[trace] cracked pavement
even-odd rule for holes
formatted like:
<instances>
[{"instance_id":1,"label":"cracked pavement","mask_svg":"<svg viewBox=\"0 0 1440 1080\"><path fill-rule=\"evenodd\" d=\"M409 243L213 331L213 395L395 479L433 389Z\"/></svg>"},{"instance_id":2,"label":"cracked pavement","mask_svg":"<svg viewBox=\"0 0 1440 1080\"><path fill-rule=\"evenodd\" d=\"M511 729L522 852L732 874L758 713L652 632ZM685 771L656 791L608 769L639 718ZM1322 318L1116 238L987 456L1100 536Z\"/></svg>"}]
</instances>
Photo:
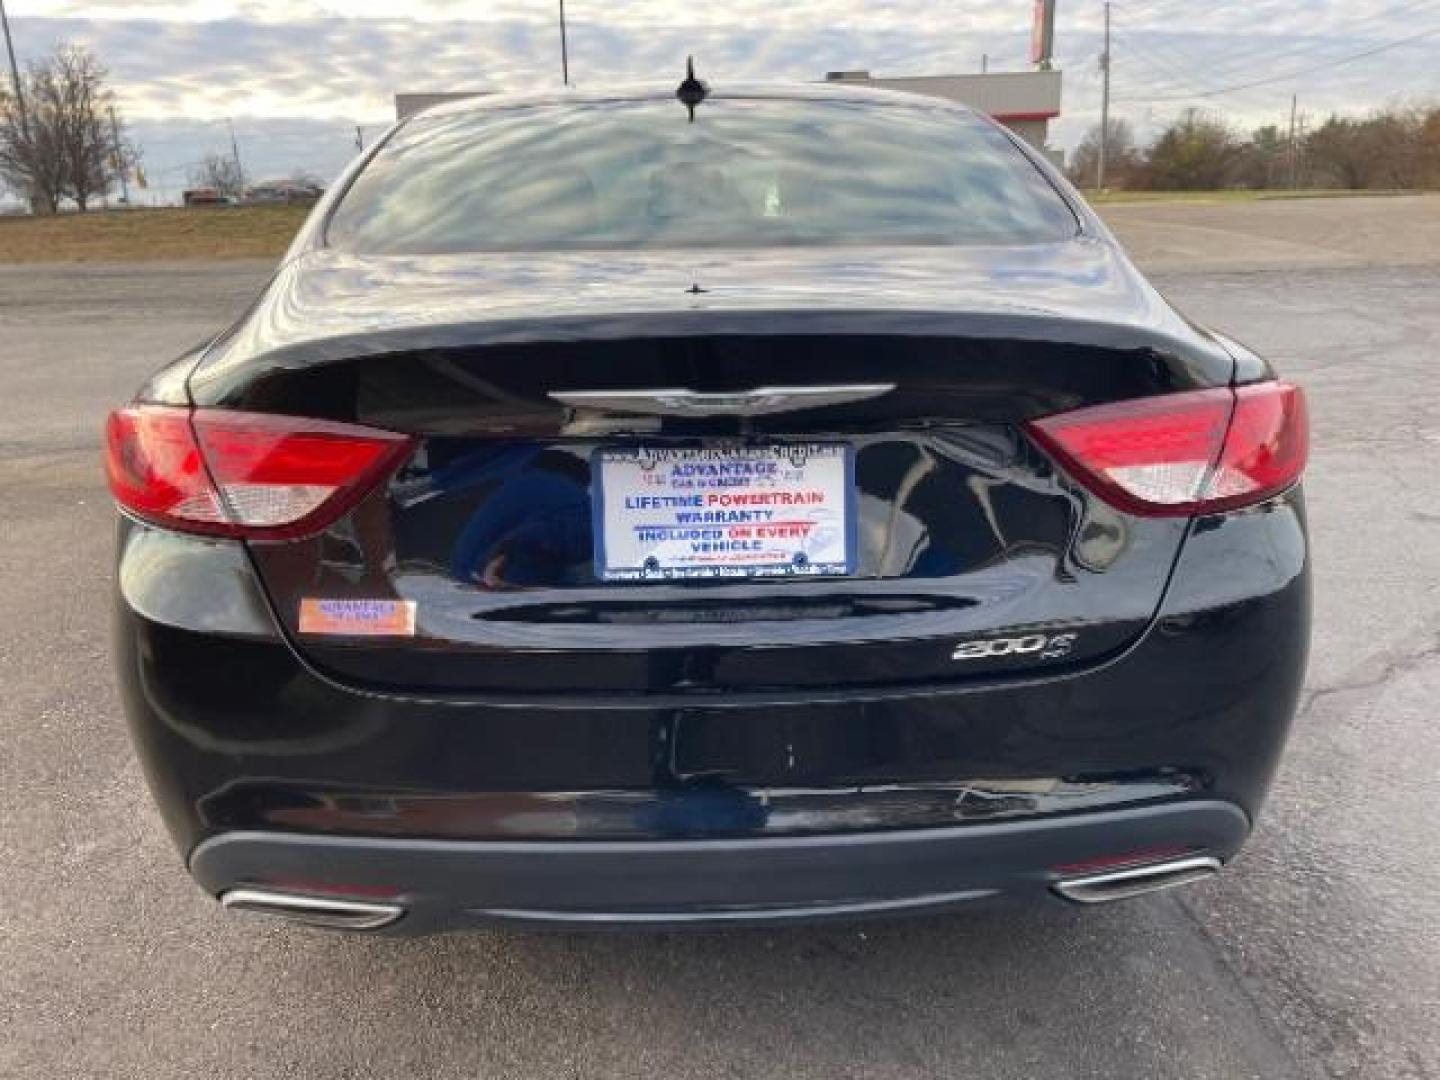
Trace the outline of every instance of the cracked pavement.
<instances>
[{"instance_id":1,"label":"cracked pavement","mask_svg":"<svg viewBox=\"0 0 1440 1080\"><path fill-rule=\"evenodd\" d=\"M1119 231L1158 268L1157 281L1187 313L1245 339L1309 389L1316 440L1308 486L1316 566L1316 631L1307 691L1284 766L1255 836L1242 859L1214 883L1101 909L997 911L852 928L639 936L476 934L425 941L352 939L226 916L187 881L151 806L123 730L105 656L111 513L101 485L97 433L101 416L159 362L216 327L265 277L260 263L0 269L0 601L10 624L0 643L0 1077L700 1076L907 1077L1440 1077L1440 733L1440 371L1440 261L1385 265L1380 249L1293 270L1268 246L1247 267L1242 238L1211 211L1185 241L1222 232L1208 257L1164 259L1165 213L1112 211ZM1440 215L1440 199L1392 209L1396 231L1410 212Z\"/></svg>"}]
</instances>

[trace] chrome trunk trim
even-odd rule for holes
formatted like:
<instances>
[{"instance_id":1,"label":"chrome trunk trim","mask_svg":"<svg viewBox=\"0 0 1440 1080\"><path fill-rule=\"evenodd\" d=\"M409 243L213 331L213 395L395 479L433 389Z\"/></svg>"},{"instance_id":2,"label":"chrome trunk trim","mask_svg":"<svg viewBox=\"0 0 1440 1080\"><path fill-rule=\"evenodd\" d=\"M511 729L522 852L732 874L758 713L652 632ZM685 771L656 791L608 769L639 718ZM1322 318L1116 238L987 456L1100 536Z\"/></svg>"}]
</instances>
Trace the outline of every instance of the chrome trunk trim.
<instances>
[{"instance_id":1,"label":"chrome trunk trim","mask_svg":"<svg viewBox=\"0 0 1440 1080\"><path fill-rule=\"evenodd\" d=\"M626 390L582 390L549 392L549 397L574 409L609 412L697 417L726 416L758 416L856 402L881 396L894 390L895 383L806 386L768 386L746 391L704 392L681 388Z\"/></svg>"}]
</instances>

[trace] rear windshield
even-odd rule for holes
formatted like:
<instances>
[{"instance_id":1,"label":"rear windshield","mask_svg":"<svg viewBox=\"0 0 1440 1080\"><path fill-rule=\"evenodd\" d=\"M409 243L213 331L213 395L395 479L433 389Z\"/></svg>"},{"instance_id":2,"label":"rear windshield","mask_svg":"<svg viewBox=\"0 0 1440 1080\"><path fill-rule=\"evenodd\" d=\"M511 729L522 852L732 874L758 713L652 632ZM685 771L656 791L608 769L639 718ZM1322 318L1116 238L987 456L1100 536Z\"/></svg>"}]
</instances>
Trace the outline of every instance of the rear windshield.
<instances>
[{"instance_id":1,"label":"rear windshield","mask_svg":"<svg viewBox=\"0 0 1440 1080\"><path fill-rule=\"evenodd\" d=\"M327 234L330 245L362 253L397 254L604 248L877 244L1016 244L1048 242L1075 235L1078 221L1037 169L991 124L955 110L915 105L802 100L710 99L689 122L685 107L673 100L565 104L420 116L401 127L361 173L332 215Z\"/></svg>"}]
</instances>

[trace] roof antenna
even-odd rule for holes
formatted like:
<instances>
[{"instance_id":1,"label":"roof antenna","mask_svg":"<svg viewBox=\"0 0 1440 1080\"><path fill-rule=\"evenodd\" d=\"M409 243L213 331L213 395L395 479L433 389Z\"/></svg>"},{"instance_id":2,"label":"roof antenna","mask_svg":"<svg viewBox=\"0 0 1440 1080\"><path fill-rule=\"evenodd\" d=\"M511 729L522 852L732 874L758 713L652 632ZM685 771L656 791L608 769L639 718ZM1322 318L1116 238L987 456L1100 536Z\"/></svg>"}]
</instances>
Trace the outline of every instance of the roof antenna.
<instances>
[{"instance_id":1,"label":"roof antenna","mask_svg":"<svg viewBox=\"0 0 1440 1080\"><path fill-rule=\"evenodd\" d=\"M696 78L694 71L693 56L687 56L686 77L678 86L675 95L680 102L685 105L689 113L689 121L693 124L695 117L695 109L707 98L709 91L707 85Z\"/></svg>"}]
</instances>

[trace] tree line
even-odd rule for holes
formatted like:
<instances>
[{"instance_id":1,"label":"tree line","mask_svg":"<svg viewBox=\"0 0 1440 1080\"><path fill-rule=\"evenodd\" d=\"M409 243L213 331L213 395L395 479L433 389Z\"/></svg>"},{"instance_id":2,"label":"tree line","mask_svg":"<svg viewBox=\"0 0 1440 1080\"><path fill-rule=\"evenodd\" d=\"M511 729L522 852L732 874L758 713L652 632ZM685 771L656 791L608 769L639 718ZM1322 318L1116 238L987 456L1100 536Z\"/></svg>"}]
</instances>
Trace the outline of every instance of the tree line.
<instances>
[{"instance_id":1,"label":"tree line","mask_svg":"<svg viewBox=\"0 0 1440 1080\"><path fill-rule=\"evenodd\" d=\"M1334 115L1315 129L1296 136L1271 124L1243 136L1218 116L1194 108L1164 127L1148 146L1138 146L1132 127L1122 119L1110 120L1104 186L1136 190L1209 190L1232 188L1440 189L1440 106L1390 107L1356 119ZM1089 131L1069 159L1068 173L1078 186L1096 187L1101 138L1100 124Z\"/></svg>"},{"instance_id":2,"label":"tree line","mask_svg":"<svg viewBox=\"0 0 1440 1080\"><path fill-rule=\"evenodd\" d=\"M9 84L0 89L0 178L37 213L56 213L66 199L83 212L118 186L122 178L138 169L139 151L126 135L114 93L108 85L108 72L96 56L81 46L61 44L48 56L31 61L21 75L19 96Z\"/></svg>"}]
</instances>

